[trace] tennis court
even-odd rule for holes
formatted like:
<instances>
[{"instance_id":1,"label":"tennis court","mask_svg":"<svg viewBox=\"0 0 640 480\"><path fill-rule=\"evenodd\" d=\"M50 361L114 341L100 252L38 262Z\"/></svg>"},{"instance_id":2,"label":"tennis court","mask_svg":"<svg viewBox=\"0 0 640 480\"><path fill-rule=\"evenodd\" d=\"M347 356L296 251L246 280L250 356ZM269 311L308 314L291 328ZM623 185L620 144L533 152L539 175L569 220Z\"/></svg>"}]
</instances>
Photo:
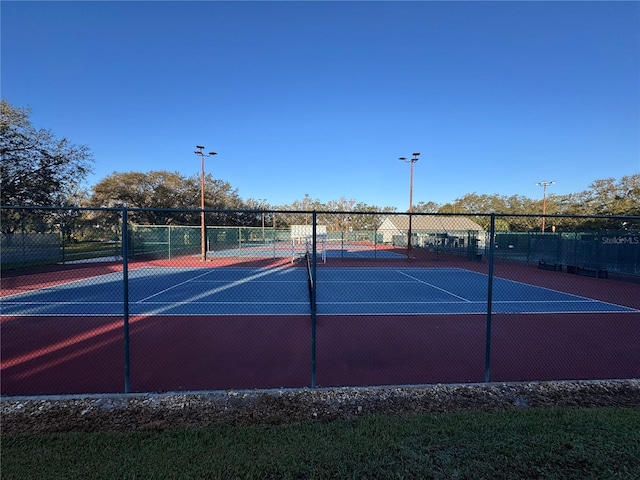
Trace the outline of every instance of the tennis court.
<instances>
[{"instance_id":1,"label":"tennis court","mask_svg":"<svg viewBox=\"0 0 640 480\"><path fill-rule=\"evenodd\" d=\"M149 224L140 210L78 210L91 229L78 245L57 234L19 233L4 237L0 302L1 395L145 392L199 390L314 387L631 378L640 378L640 298L638 287L640 268L635 230L586 229L585 219L569 217L555 234L537 232L528 216L441 215L437 214L391 215L381 212L209 211L203 236L198 213L160 210L157 224ZM26 209L13 212L28 225L39 225L43 213ZM513 229L504 231L494 228L497 220ZM613 228L623 220L611 219Z\"/></svg>"},{"instance_id":2,"label":"tennis court","mask_svg":"<svg viewBox=\"0 0 640 480\"><path fill-rule=\"evenodd\" d=\"M466 257L417 252L420 257L410 260L394 251L395 257L354 256L317 258L314 288L310 289L308 261L283 253L277 260L233 256L202 262L197 256L132 262L124 274L121 262L104 262L72 264L3 279L1 305L2 395L169 391L328 386L482 382L486 377L489 274L484 262L469 261ZM492 278L491 311L493 322L490 360L492 381L628 378L640 377L640 307L637 284L584 277L503 262L497 264ZM312 290L316 300L315 320L311 306Z\"/></svg>"},{"instance_id":3,"label":"tennis court","mask_svg":"<svg viewBox=\"0 0 640 480\"><path fill-rule=\"evenodd\" d=\"M306 269L285 264L275 268L262 269L244 268L208 268L148 267L129 271L129 314L150 316L215 315L308 315L310 309ZM329 315L382 315L481 314L487 311L487 275L459 268L374 268L318 268L317 273L317 313ZM4 297L0 305L2 315L25 316L93 316L122 314L124 294L121 271L92 278L80 280ZM493 282L492 311L497 314L537 313L639 313L637 309L497 277Z\"/></svg>"}]
</instances>

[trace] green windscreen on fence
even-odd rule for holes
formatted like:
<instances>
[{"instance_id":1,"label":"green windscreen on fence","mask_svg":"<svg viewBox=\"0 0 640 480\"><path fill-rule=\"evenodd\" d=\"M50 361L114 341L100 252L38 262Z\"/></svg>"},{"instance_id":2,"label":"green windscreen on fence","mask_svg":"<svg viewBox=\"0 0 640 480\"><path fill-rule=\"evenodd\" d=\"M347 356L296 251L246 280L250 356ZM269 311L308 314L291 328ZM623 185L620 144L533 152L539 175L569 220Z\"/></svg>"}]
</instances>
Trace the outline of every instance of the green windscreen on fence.
<instances>
[{"instance_id":1,"label":"green windscreen on fence","mask_svg":"<svg viewBox=\"0 0 640 480\"><path fill-rule=\"evenodd\" d=\"M134 256L146 255L158 258L169 258L176 256L191 254L195 254L200 251L201 239L201 234L200 227L194 226L147 225L131 225L129 229L130 231L130 248Z\"/></svg>"},{"instance_id":2,"label":"green windscreen on fence","mask_svg":"<svg viewBox=\"0 0 640 480\"><path fill-rule=\"evenodd\" d=\"M635 275L640 274L640 235L627 232L567 232L551 233L531 232L497 232L495 236L495 255L504 258L529 262L542 262L587 268L607 270L615 273Z\"/></svg>"},{"instance_id":3,"label":"green windscreen on fence","mask_svg":"<svg viewBox=\"0 0 640 480\"><path fill-rule=\"evenodd\" d=\"M2 265L7 266L14 264L19 265L24 264L57 262L62 260L62 247L60 234L54 233L24 233L4 234L0 234L0 247L2 254Z\"/></svg>"}]
</instances>

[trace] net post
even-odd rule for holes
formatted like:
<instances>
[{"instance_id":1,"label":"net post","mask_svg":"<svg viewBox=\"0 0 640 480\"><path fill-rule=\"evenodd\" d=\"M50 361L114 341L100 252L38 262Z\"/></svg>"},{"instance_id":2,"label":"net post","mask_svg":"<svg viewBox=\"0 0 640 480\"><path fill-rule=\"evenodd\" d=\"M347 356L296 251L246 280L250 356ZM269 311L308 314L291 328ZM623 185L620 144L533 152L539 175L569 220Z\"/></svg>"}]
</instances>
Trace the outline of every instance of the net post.
<instances>
[{"instance_id":1,"label":"net post","mask_svg":"<svg viewBox=\"0 0 640 480\"><path fill-rule=\"evenodd\" d=\"M122 207L122 239L121 243L122 247L123 288L123 325L124 347L124 393L130 393L130 359L129 326L129 293L128 270L128 212L126 207Z\"/></svg>"},{"instance_id":2,"label":"net post","mask_svg":"<svg viewBox=\"0 0 640 480\"><path fill-rule=\"evenodd\" d=\"M490 219L489 240L488 245L489 249L488 254L488 275L487 302L486 325L485 358L485 368L484 383L490 383L490 364L491 342L492 303L493 277L495 229L495 214L491 213Z\"/></svg>"}]
</instances>

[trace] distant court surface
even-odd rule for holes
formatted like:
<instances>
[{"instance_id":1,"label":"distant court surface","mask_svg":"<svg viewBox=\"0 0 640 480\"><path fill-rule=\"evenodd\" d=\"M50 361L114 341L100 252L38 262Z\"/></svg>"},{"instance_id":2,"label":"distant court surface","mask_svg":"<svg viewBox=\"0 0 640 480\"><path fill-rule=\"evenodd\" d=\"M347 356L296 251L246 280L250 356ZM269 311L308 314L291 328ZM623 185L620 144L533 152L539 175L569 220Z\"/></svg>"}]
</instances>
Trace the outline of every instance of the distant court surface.
<instances>
[{"instance_id":1,"label":"distant court surface","mask_svg":"<svg viewBox=\"0 0 640 480\"><path fill-rule=\"evenodd\" d=\"M209 259L225 258L276 258L297 257L312 247L310 241L302 241L294 244L286 242L258 243L247 243L239 247L220 249L206 252ZM375 246L368 242L353 242L327 241L317 243L318 253L318 258L352 258L370 259L374 258L385 259L401 259L407 256L393 249L389 249L382 245Z\"/></svg>"},{"instance_id":2,"label":"distant court surface","mask_svg":"<svg viewBox=\"0 0 640 480\"><path fill-rule=\"evenodd\" d=\"M263 317L273 315L309 315L310 309L306 269L298 266L283 265L268 269L236 267L213 268L145 267L129 271L129 314L150 316L229 315L253 315ZM459 268L325 268L317 268L317 315L383 315L482 314L487 312L487 275ZM0 314L12 316L110 316L123 314L124 291L121 272L117 272L5 296L0 300ZM496 314L512 314L639 313L637 309L515 281L495 277L493 283L492 312Z\"/></svg>"}]
</instances>

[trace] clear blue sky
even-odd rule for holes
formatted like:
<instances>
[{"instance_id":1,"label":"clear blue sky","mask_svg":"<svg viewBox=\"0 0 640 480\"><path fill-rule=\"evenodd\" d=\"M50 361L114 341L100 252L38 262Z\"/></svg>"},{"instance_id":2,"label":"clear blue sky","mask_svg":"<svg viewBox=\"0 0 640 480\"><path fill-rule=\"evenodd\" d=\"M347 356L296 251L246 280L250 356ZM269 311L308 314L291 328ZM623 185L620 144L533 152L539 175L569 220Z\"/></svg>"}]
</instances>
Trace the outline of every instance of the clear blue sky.
<instances>
[{"instance_id":1,"label":"clear blue sky","mask_svg":"<svg viewBox=\"0 0 640 480\"><path fill-rule=\"evenodd\" d=\"M193 153L196 143L219 153L205 167L216 178L229 182L244 200L265 198L271 207L302 200L305 194L323 202L343 197L382 207L408 208L409 166L396 160L417 151L422 154L414 172L414 202L450 202L466 193L543 196L537 181L556 180L547 193L566 194L585 190L593 180L640 173L640 2L239 2L6 2L2 1L2 97L17 107L32 107L32 123L92 149L96 170L87 183L91 186L112 172L167 170L190 176L200 173L200 160Z\"/></svg>"}]
</instances>

